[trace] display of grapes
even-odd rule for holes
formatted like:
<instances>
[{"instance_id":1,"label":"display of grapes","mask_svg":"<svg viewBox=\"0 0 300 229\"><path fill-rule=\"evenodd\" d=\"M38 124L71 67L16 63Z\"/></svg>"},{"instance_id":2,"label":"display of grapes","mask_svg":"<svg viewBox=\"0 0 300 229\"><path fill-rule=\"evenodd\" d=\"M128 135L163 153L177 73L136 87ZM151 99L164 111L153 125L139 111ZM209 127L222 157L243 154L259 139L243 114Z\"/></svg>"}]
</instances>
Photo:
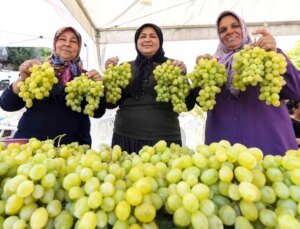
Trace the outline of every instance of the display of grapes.
<instances>
[{"instance_id":1,"label":"display of grapes","mask_svg":"<svg viewBox=\"0 0 300 229\"><path fill-rule=\"evenodd\" d=\"M87 146L76 143L54 147L54 140L40 141L32 137L27 144L12 143L7 146L0 142L0 228L66 228L130 228L191 228L218 229L231 227L236 229L255 228L274 228L283 229L300 228L300 150L288 150L284 156L264 155L259 148L248 148L239 143L232 145L225 140L207 145L198 145L195 150L174 144L167 147L166 141L159 141L153 146L145 146L137 153L129 154L116 145L112 148L104 145L98 150L91 149Z\"/></svg>"},{"instance_id":2,"label":"display of grapes","mask_svg":"<svg viewBox=\"0 0 300 229\"><path fill-rule=\"evenodd\" d=\"M249 45L245 45L242 50L234 54L234 61L233 68L235 71L233 78L233 86L237 89L242 91L246 90L247 86L254 86L258 85L260 89L259 99L263 101L268 105L279 106L280 104L280 100L279 94L282 88L286 83L282 75L286 72L286 68L287 64L285 57L281 54L274 51L265 51L264 49L257 47L250 47Z\"/></svg>"},{"instance_id":3,"label":"display of grapes","mask_svg":"<svg viewBox=\"0 0 300 229\"><path fill-rule=\"evenodd\" d=\"M158 82L154 89L157 93L156 102L171 102L173 106L173 110L178 113L185 112L187 111L186 102L185 104L185 99L189 93L190 87L186 76L182 74L180 68L173 65L171 60L167 60L166 62L156 67L153 72L155 80Z\"/></svg>"},{"instance_id":4,"label":"display of grapes","mask_svg":"<svg viewBox=\"0 0 300 229\"><path fill-rule=\"evenodd\" d=\"M25 82L20 82L16 85L20 88L20 92L18 93L19 97L21 97L25 103L26 107L29 108L33 106L33 100L36 99L41 100L45 98L45 97L49 97L49 92L51 91L53 84L57 84L58 80L55 75L53 67L51 66L49 62L45 62L41 65L34 65L29 69L30 73L30 76L26 78Z\"/></svg>"},{"instance_id":5,"label":"display of grapes","mask_svg":"<svg viewBox=\"0 0 300 229\"><path fill-rule=\"evenodd\" d=\"M104 82L105 94L106 102L112 104L116 104L119 100L121 98L122 90L123 89L129 84L129 81L131 77L131 66L129 63L125 62L119 65L114 65L110 64L107 69L103 71L104 75L103 78Z\"/></svg>"},{"instance_id":6,"label":"display of grapes","mask_svg":"<svg viewBox=\"0 0 300 229\"><path fill-rule=\"evenodd\" d=\"M99 108L100 100L104 95L104 89L102 81L94 81L87 76L87 75L83 73L78 77L76 77L72 80L66 84L65 92L67 93L66 98L66 105L70 107L74 111L78 112L82 112L83 100L86 104L84 106L83 113L89 115L87 116L94 117L94 111Z\"/></svg>"},{"instance_id":7,"label":"display of grapes","mask_svg":"<svg viewBox=\"0 0 300 229\"><path fill-rule=\"evenodd\" d=\"M194 68L192 72L187 74L187 77L192 81L191 88L201 87L201 89L196 99L197 101L204 111L212 110L216 102L216 94L221 92L221 87L227 80L227 74L225 66L223 64L219 64L216 58L208 59L202 57Z\"/></svg>"}]
</instances>

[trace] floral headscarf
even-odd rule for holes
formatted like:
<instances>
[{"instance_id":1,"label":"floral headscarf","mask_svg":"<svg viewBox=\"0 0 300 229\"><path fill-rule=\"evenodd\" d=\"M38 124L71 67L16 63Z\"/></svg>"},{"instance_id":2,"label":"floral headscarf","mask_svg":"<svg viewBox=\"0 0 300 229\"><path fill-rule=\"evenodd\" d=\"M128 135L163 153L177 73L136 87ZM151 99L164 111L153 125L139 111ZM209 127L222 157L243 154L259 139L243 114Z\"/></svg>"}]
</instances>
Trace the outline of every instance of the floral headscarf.
<instances>
[{"instance_id":1,"label":"floral headscarf","mask_svg":"<svg viewBox=\"0 0 300 229\"><path fill-rule=\"evenodd\" d=\"M54 50L52 55L50 58L50 62L53 67L54 67L56 76L58 77L59 81L62 85L64 85L75 77L80 75L82 71L80 55L80 53L82 42L81 35L72 27L64 27L60 29L55 33L53 44L53 50ZM58 38L66 31L72 31L75 35L78 41L79 47L78 53L76 57L72 60L66 61L60 58L57 54L55 49Z\"/></svg>"},{"instance_id":2,"label":"floral headscarf","mask_svg":"<svg viewBox=\"0 0 300 229\"><path fill-rule=\"evenodd\" d=\"M239 15L232 11L224 11L218 16L216 24L217 26L217 32L220 20L225 16L230 15L234 16L239 22L242 30L242 36L243 36L241 45L238 49L234 50L228 50L223 43L220 38L219 33L218 34L219 38L219 42L218 47L215 53L215 54L219 59L219 63L226 65L228 77L227 86L227 87L233 95L237 95L239 92L233 88L232 82L233 74L232 64L233 60L233 54L239 51L243 48L245 44L252 44L252 42L251 38L244 21Z\"/></svg>"}]
</instances>

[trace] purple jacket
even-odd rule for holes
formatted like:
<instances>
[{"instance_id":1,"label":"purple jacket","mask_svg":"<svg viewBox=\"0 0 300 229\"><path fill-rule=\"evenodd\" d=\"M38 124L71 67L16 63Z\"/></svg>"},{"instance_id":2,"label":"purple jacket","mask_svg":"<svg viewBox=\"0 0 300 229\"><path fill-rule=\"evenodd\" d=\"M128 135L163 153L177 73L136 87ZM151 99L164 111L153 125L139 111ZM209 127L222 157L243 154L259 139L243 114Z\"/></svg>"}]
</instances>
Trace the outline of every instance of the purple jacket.
<instances>
[{"instance_id":1,"label":"purple jacket","mask_svg":"<svg viewBox=\"0 0 300 229\"><path fill-rule=\"evenodd\" d=\"M300 99L300 73L294 66L286 57L288 64L287 71L284 75L286 84L280 92L281 104L278 108L271 105L266 105L266 102L258 100L259 91L259 87L249 86L245 92L240 92L236 98L223 86L221 93L217 94L216 99L216 104L213 110L207 112L207 116L205 136L205 144L209 144L213 142L217 142L223 139L228 140L231 144L240 143L248 147L257 147L262 150L264 154L283 155L288 149L298 149L295 136L292 125L285 102L286 99ZM279 48L278 53L283 53Z\"/></svg>"}]
</instances>

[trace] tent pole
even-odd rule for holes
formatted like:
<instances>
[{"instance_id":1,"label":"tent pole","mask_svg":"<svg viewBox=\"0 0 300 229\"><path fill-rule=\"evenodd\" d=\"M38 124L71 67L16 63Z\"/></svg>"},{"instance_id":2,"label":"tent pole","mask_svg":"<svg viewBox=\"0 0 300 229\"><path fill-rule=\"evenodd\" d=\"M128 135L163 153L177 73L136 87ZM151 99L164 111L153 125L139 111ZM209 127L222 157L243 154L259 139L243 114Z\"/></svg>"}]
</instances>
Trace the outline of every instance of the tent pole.
<instances>
[{"instance_id":1,"label":"tent pole","mask_svg":"<svg viewBox=\"0 0 300 229\"><path fill-rule=\"evenodd\" d=\"M101 49L100 40L100 32L98 30L94 31L96 32L95 35L96 33L95 38L95 43L96 55L96 59L98 67L98 70L99 68L102 72L102 65L103 65L102 63L103 61L100 54L101 54L101 50L99 49Z\"/></svg>"}]
</instances>

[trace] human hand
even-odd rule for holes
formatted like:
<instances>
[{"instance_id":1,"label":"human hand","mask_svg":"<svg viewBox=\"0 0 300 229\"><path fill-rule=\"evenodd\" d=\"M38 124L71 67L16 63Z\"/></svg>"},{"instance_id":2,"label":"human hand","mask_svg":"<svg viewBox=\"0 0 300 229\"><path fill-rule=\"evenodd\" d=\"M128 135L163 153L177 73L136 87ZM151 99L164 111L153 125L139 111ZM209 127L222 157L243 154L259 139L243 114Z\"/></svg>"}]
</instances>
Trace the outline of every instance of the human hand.
<instances>
[{"instance_id":1,"label":"human hand","mask_svg":"<svg viewBox=\"0 0 300 229\"><path fill-rule=\"evenodd\" d=\"M19 76L16 81L12 84L12 88L14 93L17 94L20 92L20 88L17 86L19 82L25 81L27 77L29 77L31 73L29 69L34 65L41 65L42 63L42 62L36 59L31 59L23 62L19 67Z\"/></svg>"},{"instance_id":2,"label":"human hand","mask_svg":"<svg viewBox=\"0 0 300 229\"><path fill-rule=\"evenodd\" d=\"M202 55L198 55L196 58L196 64L198 64L199 60L202 59L207 59L209 60L215 57L209 54L204 54Z\"/></svg>"},{"instance_id":3,"label":"human hand","mask_svg":"<svg viewBox=\"0 0 300 229\"><path fill-rule=\"evenodd\" d=\"M101 75L97 70L93 69L91 70L87 72L86 71L86 76L87 74L88 78L93 80L94 81L98 81L102 80L102 76Z\"/></svg>"},{"instance_id":4,"label":"human hand","mask_svg":"<svg viewBox=\"0 0 300 229\"><path fill-rule=\"evenodd\" d=\"M106 60L105 65L105 69L107 69L109 65L109 64L116 65L118 64L119 58L117 55L116 57L112 57Z\"/></svg>"},{"instance_id":5,"label":"human hand","mask_svg":"<svg viewBox=\"0 0 300 229\"><path fill-rule=\"evenodd\" d=\"M31 60L27 60L22 63L19 67L20 76L18 80L19 81L25 81L26 78L30 76L31 73L29 69L34 65L40 65L43 63L39 60L35 59L29 59Z\"/></svg>"},{"instance_id":6,"label":"human hand","mask_svg":"<svg viewBox=\"0 0 300 229\"><path fill-rule=\"evenodd\" d=\"M186 74L187 73L186 64L185 66L184 62L178 60L174 60L172 63L172 65L178 67L181 71L181 73Z\"/></svg>"},{"instance_id":7,"label":"human hand","mask_svg":"<svg viewBox=\"0 0 300 229\"><path fill-rule=\"evenodd\" d=\"M259 35L257 34L263 35L252 45L265 49L267 51L276 51L276 42L273 36L265 29L258 29L251 34L255 35Z\"/></svg>"}]
</instances>

